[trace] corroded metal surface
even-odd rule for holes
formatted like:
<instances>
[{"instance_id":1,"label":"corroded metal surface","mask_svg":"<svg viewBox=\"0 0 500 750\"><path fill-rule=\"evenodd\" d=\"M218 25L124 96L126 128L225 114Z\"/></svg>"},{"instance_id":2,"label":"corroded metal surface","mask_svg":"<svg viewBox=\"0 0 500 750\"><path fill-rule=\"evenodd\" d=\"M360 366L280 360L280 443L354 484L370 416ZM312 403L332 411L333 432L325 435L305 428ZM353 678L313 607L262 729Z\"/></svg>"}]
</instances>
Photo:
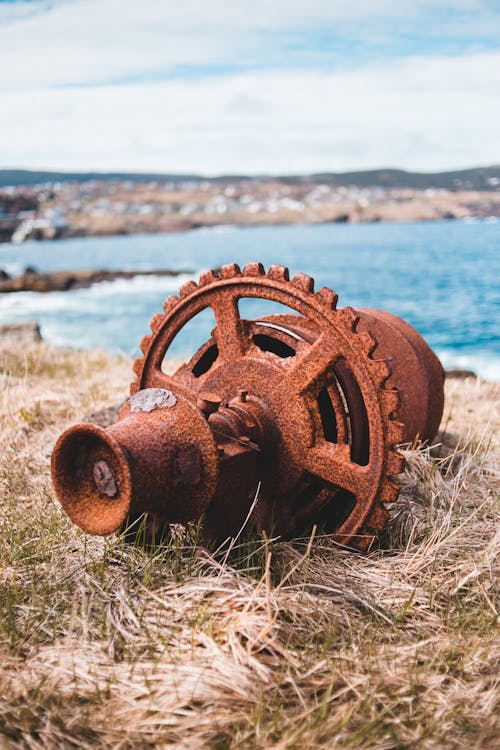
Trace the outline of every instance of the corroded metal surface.
<instances>
[{"instance_id":1,"label":"corroded metal surface","mask_svg":"<svg viewBox=\"0 0 500 750\"><path fill-rule=\"evenodd\" d=\"M290 280L287 268L272 265L266 274L260 263L249 263L242 271L234 264L203 274L198 283L188 281L151 321L152 334L141 339L142 357L133 364L137 379L131 386L131 396L116 424L106 429L87 425L75 426L62 435L53 452L52 469L56 493L69 516L87 532L105 534L118 529L130 518L148 512L156 530L175 522L203 521L204 535L208 543L219 543L237 532L249 514L259 530L287 536L303 531L315 521L340 543L366 550L387 520L386 505L396 500L399 489L395 476L403 470L403 459L395 446L416 439L431 440L442 414L444 373L438 360L417 332L395 316L375 310L337 309L337 295L326 287L314 293L314 280L302 273ZM163 372L171 341L194 316L210 306L217 322L208 340L173 375ZM243 298L267 299L285 306L285 313L248 320L240 318L238 302Z\"/></svg>"}]
</instances>

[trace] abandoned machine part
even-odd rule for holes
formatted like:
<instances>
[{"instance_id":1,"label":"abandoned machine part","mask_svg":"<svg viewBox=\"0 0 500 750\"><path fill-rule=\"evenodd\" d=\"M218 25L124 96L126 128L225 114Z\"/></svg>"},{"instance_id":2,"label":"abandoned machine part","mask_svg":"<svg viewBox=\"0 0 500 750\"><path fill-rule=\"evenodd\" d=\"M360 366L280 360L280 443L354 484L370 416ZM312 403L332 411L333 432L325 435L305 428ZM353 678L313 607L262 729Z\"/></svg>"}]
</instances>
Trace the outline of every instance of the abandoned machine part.
<instances>
[{"instance_id":1,"label":"abandoned machine part","mask_svg":"<svg viewBox=\"0 0 500 750\"><path fill-rule=\"evenodd\" d=\"M437 358L414 328L390 313L369 309L337 308L337 294L325 287L314 293L314 279L300 273L290 280L287 268L275 264L266 272L260 263L248 263L242 271L235 263L201 275L198 283L190 281L164 303L164 313L152 317L151 334L141 340L142 357L133 364L137 379L131 386L131 395L115 424L105 429L86 423L69 428L57 441L52 456L52 478L60 503L73 521L90 534L110 534L147 512L149 534L155 535L174 523L201 522L206 543L217 544L238 533L244 523L251 520L260 531L282 536L305 532L314 522L341 544L367 550L388 519L387 505L395 501L400 490L396 478L405 463L395 446L416 440L429 441L435 436L442 414L444 372ZM212 308L216 327L191 359L172 374L165 372L170 344L185 325L205 308ZM240 317L239 306L244 298L256 298L281 303L284 312L253 319Z\"/></svg>"}]
</instances>

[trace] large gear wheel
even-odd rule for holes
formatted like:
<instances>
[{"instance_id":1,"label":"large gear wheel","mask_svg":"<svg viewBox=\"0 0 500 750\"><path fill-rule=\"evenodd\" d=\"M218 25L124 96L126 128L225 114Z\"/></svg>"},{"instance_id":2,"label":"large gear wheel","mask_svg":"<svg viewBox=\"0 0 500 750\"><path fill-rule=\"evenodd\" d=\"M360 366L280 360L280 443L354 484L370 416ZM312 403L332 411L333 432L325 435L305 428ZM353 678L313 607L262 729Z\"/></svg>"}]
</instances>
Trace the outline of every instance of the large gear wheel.
<instances>
[{"instance_id":1,"label":"large gear wheel","mask_svg":"<svg viewBox=\"0 0 500 750\"><path fill-rule=\"evenodd\" d=\"M87 532L108 535L147 513L143 534L153 541L174 523L200 522L207 544L219 544L236 535L251 518L259 530L280 538L308 532L313 523L342 545L368 550L388 518L387 505L395 501L400 487L395 479L405 464L396 447L401 441L430 440L435 434L442 413L444 372L437 358L416 331L398 317L376 310L336 309L337 295L326 287L315 293L313 279L302 273L290 280L287 268L275 264L266 273L260 263L247 263L242 272L235 263L201 275L198 283L190 281L164 303L164 313L155 315L151 322L152 334L141 339L142 357L133 363L137 379L116 423L105 429L88 423L69 428L57 441L52 456L52 477L59 498L68 515ZM211 308L216 326L189 360L170 375L173 341L197 315ZM263 306L264 301L280 303L280 314L241 317L240 310L247 297Z\"/></svg>"},{"instance_id":2,"label":"large gear wheel","mask_svg":"<svg viewBox=\"0 0 500 750\"><path fill-rule=\"evenodd\" d=\"M167 298L163 314L156 314L151 321L152 333L141 340L142 357L136 360L133 367L138 379L131 385L131 395L148 388L168 389L196 403L202 393L216 393L226 404L243 392L269 409L279 438L257 465L260 497L254 515L259 529L283 535L297 533L314 520L340 544L367 549L388 519L386 505L395 501L400 488L393 478L403 470L404 460L395 447L405 438L405 426L397 420L399 398L397 389L387 383L392 373L386 356L377 356L377 341L369 332L358 327L364 315L348 307L337 310L337 294L325 287L314 293L314 279L302 273L290 280L287 268L279 265L271 266L266 274L261 263L248 263L242 271L234 263L201 275L199 282L189 281L180 288L180 295ZM208 306L213 310L216 326L209 340L172 375L165 372L170 344L188 321ZM280 303L288 308L290 313L246 321L239 316L238 301L243 298L260 298ZM220 538L221 512L207 510L205 522Z\"/></svg>"}]
</instances>

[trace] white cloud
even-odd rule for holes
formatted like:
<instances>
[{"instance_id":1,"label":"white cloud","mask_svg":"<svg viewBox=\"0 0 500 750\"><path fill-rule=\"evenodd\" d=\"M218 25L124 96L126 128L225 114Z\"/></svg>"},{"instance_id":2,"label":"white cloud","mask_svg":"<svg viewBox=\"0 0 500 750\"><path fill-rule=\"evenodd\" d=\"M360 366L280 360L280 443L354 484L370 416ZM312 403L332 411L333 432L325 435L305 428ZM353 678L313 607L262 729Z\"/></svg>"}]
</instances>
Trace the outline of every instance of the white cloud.
<instances>
[{"instance_id":1,"label":"white cloud","mask_svg":"<svg viewBox=\"0 0 500 750\"><path fill-rule=\"evenodd\" d=\"M385 0L255 0L251 3L234 0L42 0L38 2L0 3L2 42L0 49L0 165L70 169L120 169L206 172L291 172L391 165L432 170L500 161L497 131L500 53L464 54L458 57L430 56L409 57L368 65L344 50L333 70L325 34L344 41L352 35L379 50L386 38L410 38L417 26L432 38L440 33L440 18L446 13L445 35L473 39L475 34L492 33L498 15L487 0L421 0L415 3ZM308 69L301 67L301 57L287 55L288 44L305 43ZM171 76L182 67L196 67L205 74L197 78ZM244 72L236 74L224 69L225 65L242 66ZM206 75L215 66L223 66L218 75ZM314 34L324 33L316 46Z\"/></svg>"},{"instance_id":2,"label":"white cloud","mask_svg":"<svg viewBox=\"0 0 500 750\"><path fill-rule=\"evenodd\" d=\"M342 31L359 39L383 45L384 40L401 34L407 38L423 24L431 39L441 32L431 25L440 14L446 13L446 27L441 30L446 36L458 33L492 32L497 15L486 0L424 0L403 3L399 0L254 0L248 2L233 0L117 0L58 0L51 2L0 4L0 22L3 28L0 62L2 71L9 71L0 79L0 90L71 84L105 83L129 76L139 77L172 72L180 66L197 66L269 62L282 63L287 54L287 37L317 31L331 35L331 48L336 46L336 34ZM306 52L312 60L322 57L320 50L311 49ZM464 13L469 28L463 29Z\"/></svg>"},{"instance_id":3,"label":"white cloud","mask_svg":"<svg viewBox=\"0 0 500 750\"><path fill-rule=\"evenodd\" d=\"M500 72L500 53L485 53L458 58L422 57L347 72L289 71L250 73L190 81L180 80L122 86L107 86L3 92L4 111L0 123L0 141L4 146L3 166L75 169L200 172L211 175L224 172L283 173L394 166L430 170L500 162L500 145L498 139Z\"/></svg>"}]
</instances>

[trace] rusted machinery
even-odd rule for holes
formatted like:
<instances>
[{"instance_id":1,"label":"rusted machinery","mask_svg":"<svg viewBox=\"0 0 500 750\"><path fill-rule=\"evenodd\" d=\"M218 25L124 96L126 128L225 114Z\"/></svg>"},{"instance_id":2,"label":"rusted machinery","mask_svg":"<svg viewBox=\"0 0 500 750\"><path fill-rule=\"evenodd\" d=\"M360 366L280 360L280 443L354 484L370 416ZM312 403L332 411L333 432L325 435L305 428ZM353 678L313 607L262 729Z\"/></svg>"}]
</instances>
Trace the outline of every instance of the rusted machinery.
<instances>
[{"instance_id":1,"label":"rusted machinery","mask_svg":"<svg viewBox=\"0 0 500 750\"><path fill-rule=\"evenodd\" d=\"M172 524L203 520L203 533L207 543L218 543L237 533L249 514L257 529L284 536L304 531L313 522L343 544L362 549L369 547L389 516L385 506L395 501L400 490L395 478L403 469L404 460L395 447L402 442L433 439L442 416L444 372L437 358L414 328L390 313L369 309L337 308L337 294L325 287L314 293L314 280L302 273L290 280L287 268L275 264L266 273L260 263L247 263L242 272L234 263L203 274L197 283L190 281L164 303L164 313L152 317L151 334L141 340L142 357L133 364L137 379L131 386L131 395L115 424L105 429L91 424L75 425L62 433L52 454L52 476L57 495L68 516L87 533L105 535L123 528L129 519L148 513L150 534ZM208 306L213 310L216 325L210 337L193 356L172 375L163 371L171 342L189 321ZM284 313L251 320L240 317L238 303L242 298L270 299L289 308Z\"/></svg>"}]
</instances>

